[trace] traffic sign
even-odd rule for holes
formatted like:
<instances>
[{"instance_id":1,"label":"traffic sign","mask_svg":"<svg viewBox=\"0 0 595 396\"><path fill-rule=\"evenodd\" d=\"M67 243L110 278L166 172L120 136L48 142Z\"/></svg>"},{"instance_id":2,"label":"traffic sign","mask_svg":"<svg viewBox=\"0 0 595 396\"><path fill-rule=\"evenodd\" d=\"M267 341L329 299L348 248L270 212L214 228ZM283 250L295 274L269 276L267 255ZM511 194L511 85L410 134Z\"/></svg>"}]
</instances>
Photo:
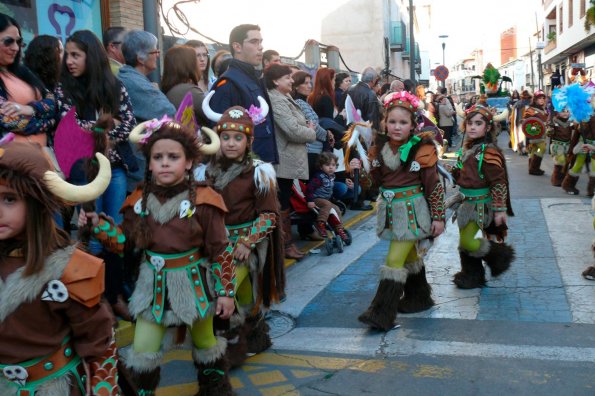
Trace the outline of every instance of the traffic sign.
<instances>
[{"instance_id":1,"label":"traffic sign","mask_svg":"<svg viewBox=\"0 0 595 396\"><path fill-rule=\"evenodd\" d=\"M439 81L443 81L446 80L449 74L449 71L447 67L443 65L442 65L435 67L434 74L435 78Z\"/></svg>"}]
</instances>

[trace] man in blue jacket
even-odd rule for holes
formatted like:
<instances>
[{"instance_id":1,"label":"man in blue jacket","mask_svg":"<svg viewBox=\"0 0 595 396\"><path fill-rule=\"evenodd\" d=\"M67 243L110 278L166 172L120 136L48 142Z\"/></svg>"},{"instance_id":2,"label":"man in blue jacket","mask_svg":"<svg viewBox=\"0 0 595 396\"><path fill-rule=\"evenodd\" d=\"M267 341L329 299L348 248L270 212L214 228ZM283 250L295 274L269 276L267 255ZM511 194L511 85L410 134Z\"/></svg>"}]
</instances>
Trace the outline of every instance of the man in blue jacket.
<instances>
[{"instance_id":1,"label":"man in blue jacket","mask_svg":"<svg viewBox=\"0 0 595 396\"><path fill-rule=\"evenodd\" d=\"M210 101L210 105L213 110L221 114L230 107L237 105L249 109L251 105L259 107L258 96L262 97L270 104L267 92L263 82L260 78L260 72L255 68L261 64L263 55L262 38L259 25L244 24L235 27L230 34L229 45L233 58L227 71L213 84L212 89L216 92ZM255 127L254 139L252 150L264 161L275 164L279 163L274 131L273 112L269 111L265 121Z\"/></svg>"}]
</instances>

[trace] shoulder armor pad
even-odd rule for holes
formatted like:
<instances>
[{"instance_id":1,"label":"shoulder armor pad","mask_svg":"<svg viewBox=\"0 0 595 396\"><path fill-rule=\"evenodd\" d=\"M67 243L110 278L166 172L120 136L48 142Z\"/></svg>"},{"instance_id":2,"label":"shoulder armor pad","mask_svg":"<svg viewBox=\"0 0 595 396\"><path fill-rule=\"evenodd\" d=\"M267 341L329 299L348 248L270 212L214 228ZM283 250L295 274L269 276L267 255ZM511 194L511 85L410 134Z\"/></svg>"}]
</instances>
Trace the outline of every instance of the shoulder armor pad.
<instances>
[{"instance_id":1,"label":"shoulder armor pad","mask_svg":"<svg viewBox=\"0 0 595 396\"><path fill-rule=\"evenodd\" d=\"M484 155L484 161L491 164L496 165L500 167L503 167L503 159L501 153L496 149L491 147L487 147L485 150Z\"/></svg>"},{"instance_id":2,"label":"shoulder armor pad","mask_svg":"<svg viewBox=\"0 0 595 396\"><path fill-rule=\"evenodd\" d=\"M104 281L105 266L103 260L77 249L75 249L65 269L61 279L68 290L70 297L74 300L90 308L98 304L105 288Z\"/></svg>"},{"instance_id":3,"label":"shoulder armor pad","mask_svg":"<svg viewBox=\"0 0 595 396\"><path fill-rule=\"evenodd\" d=\"M130 207L134 207L134 206L138 200L142 198L142 189L138 186L126 199L124 202L120 211L121 212L125 211L126 209Z\"/></svg>"},{"instance_id":4,"label":"shoulder armor pad","mask_svg":"<svg viewBox=\"0 0 595 396\"><path fill-rule=\"evenodd\" d=\"M228 210L221 195L212 188L207 186L197 186L195 192L196 190L196 196L195 205L204 205L204 204L213 206L221 210L227 214Z\"/></svg>"},{"instance_id":5,"label":"shoulder armor pad","mask_svg":"<svg viewBox=\"0 0 595 396\"><path fill-rule=\"evenodd\" d=\"M438 160L438 158L435 145L432 143L428 143L426 144L422 144L418 149L416 153L415 160L419 163L422 168L430 167L436 164Z\"/></svg>"}]
</instances>

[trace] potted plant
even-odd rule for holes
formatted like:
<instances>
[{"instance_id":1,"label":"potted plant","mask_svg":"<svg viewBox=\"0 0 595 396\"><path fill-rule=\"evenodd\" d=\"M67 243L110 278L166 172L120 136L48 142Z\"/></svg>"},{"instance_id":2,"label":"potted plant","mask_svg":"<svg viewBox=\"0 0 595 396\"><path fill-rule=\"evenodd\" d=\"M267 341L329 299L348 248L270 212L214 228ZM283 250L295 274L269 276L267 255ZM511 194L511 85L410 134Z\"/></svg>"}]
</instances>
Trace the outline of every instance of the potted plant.
<instances>
[{"instance_id":1,"label":"potted plant","mask_svg":"<svg viewBox=\"0 0 595 396\"><path fill-rule=\"evenodd\" d=\"M556 31L552 31L548 33L546 37L550 42L556 40Z\"/></svg>"}]
</instances>

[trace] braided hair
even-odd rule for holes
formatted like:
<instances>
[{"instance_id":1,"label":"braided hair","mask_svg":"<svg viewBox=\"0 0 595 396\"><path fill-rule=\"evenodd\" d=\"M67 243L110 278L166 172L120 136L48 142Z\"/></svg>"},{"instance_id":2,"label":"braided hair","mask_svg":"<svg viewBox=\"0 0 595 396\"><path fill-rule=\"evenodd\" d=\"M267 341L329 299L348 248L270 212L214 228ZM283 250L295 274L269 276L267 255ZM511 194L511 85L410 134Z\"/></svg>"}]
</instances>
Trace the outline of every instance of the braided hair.
<instances>
[{"instance_id":1,"label":"braided hair","mask_svg":"<svg viewBox=\"0 0 595 396\"><path fill-rule=\"evenodd\" d=\"M139 146L148 163L150 161L152 148L157 141L164 139L168 139L176 141L182 145L186 158L193 161L193 166L188 170L187 179L187 187L192 210L194 210L194 204L196 200L196 183L193 176L193 171L194 167L199 161L201 157L200 147L201 145L197 136L192 129L184 126L176 122L168 122L152 133L145 143ZM154 187L152 173L147 165L145 169L144 182L142 189L141 214L141 220L136 228L135 237L137 246L143 248L149 245L152 238L147 218L147 203L148 197Z\"/></svg>"}]
</instances>

